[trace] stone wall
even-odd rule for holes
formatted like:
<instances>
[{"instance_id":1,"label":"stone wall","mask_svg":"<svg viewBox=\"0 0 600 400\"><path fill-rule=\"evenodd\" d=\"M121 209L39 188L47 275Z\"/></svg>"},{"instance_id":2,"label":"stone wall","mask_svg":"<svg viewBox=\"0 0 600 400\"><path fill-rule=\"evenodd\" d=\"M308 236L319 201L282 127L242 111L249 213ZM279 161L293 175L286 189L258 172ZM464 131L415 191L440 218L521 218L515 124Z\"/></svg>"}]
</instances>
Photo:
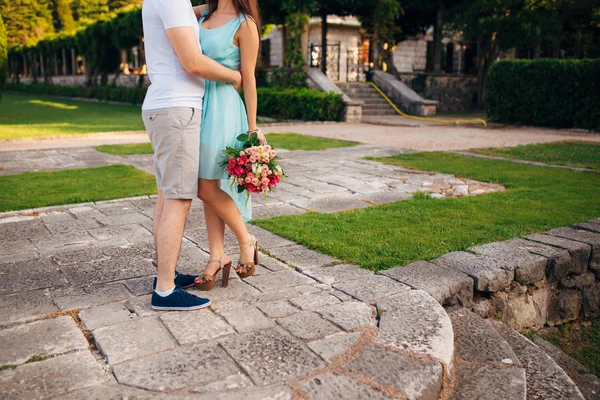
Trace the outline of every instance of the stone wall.
<instances>
[{"instance_id":1,"label":"stone wall","mask_svg":"<svg viewBox=\"0 0 600 400\"><path fill-rule=\"evenodd\" d=\"M600 317L600 218L570 227L559 228L540 234L472 247L463 252L451 252L430 262L421 261L402 267L393 268L381 273L417 289L425 290L444 306L469 308L483 318L500 319L517 331L558 325L579 319L591 319Z\"/></svg>"},{"instance_id":2,"label":"stone wall","mask_svg":"<svg viewBox=\"0 0 600 400\"><path fill-rule=\"evenodd\" d=\"M84 75L69 75L65 76L57 76L51 77L51 81L53 84L65 86L82 86L86 84L87 77ZM138 85L139 79L139 75L131 74L130 75L120 74L117 79L116 84L117 86L134 87ZM32 77L20 78L20 82L26 84L30 84L34 81ZM111 85L116 74L108 74L108 83ZM144 75L144 85L149 85L150 81L148 75ZM43 82L43 79L38 78L38 82Z\"/></svg>"},{"instance_id":3,"label":"stone wall","mask_svg":"<svg viewBox=\"0 0 600 400\"><path fill-rule=\"evenodd\" d=\"M397 79L393 75L380 71L374 71L373 81L400 110L411 115L420 116L435 116L437 108L437 102L435 101L424 99L420 96L407 85Z\"/></svg>"},{"instance_id":4,"label":"stone wall","mask_svg":"<svg viewBox=\"0 0 600 400\"><path fill-rule=\"evenodd\" d=\"M403 74L401 76L401 80L426 99L435 100L439 102L439 109L444 110L457 111L474 110L476 107L476 98L478 90L478 81L476 77L465 75L444 75L422 74Z\"/></svg>"}]
</instances>

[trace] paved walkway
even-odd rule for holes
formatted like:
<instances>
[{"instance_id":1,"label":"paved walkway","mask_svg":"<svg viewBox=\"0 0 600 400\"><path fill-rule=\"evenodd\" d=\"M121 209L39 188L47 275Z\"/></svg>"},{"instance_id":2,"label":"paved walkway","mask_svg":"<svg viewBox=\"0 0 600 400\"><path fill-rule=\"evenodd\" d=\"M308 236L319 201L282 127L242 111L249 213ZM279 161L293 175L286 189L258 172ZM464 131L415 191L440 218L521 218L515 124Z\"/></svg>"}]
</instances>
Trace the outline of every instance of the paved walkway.
<instances>
[{"instance_id":1,"label":"paved walkway","mask_svg":"<svg viewBox=\"0 0 600 400\"><path fill-rule=\"evenodd\" d=\"M214 302L210 309L186 313L161 313L149 309L154 256L151 231L152 198L135 199L57 207L2 214L0 221L0 363L7 367L0 372L0 397L7 399L29 397L89 399L115 396L173 398L227 399L358 398L437 398L448 381L453 354L451 321L437 301L427 293L316 252L257 227L249 226L264 252L256 276L243 280L235 278L226 289L218 287L207 295ZM427 191L438 197L471 195L504 189L498 186L461 179L449 175L419 172L362 160L365 155L382 156L400 152L370 145L313 152L282 152L283 164L290 177L267 202L257 197L252 207L256 218L312 211L333 212L408 198L417 191ZM69 149L2 153L3 175L38 169L49 170L126 163L151 171L151 156L116 157L88 148ZM194 202L189 216L178 270L190 273L200 273L209 257L201 202ZM231 232L226 233L226 250L235 258L238 250Z\"/></svg>"},{"instance_id":2,"label":"paved walkway","mask_svg":"<svg viewBox=\"0 0 600 400\"><path fill-rule=\"evenodd\" d=\"M293 132L316 136L356 141L361 143L389 147L428 151L457 150L491 147L509 147L523 144L542 143L570 140L578 140L600 142L600 135L596 133L588 133L554 129L512 127L500 128L482 128L476 125L450 126L419 124L413 127L338 123L303 123L299 124L267 125L262 128L265 133ZM123 132L119 133L95 134L47 139L33 139L9 141L0 141L0 151L30 150L35 149L96 146L102 144L140 143L149 141L145 132Z\"/></svg>"}]
</instances>

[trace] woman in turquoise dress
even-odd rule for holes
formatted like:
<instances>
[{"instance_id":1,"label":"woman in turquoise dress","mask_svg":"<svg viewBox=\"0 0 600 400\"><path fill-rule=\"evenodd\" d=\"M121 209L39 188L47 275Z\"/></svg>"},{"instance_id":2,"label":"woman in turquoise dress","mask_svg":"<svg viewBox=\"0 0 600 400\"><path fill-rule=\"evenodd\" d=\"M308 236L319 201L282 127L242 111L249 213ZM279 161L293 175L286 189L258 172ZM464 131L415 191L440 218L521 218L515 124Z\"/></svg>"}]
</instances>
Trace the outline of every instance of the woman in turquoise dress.
<instances>
[{"instance_id":1,"label":"woman in turquoise dress","mask_svg":"<svg viewBox=\"0 0 600 400\"><path fill-rule=\"evenodd\" d=\"M224 252L224 230L226 224L236 236L241 248L236 273L243 278L251 276L258 261L257 241L247 230L245 223L251 219L251 203L245 194L231 188L226 170L221 164L225 158L223 151L228 146L237 147L241 145L236 139L241 133L256 132L264 140L256 124L257 103L256 84L254 73L258 55L260 35L257 0L208 0L206 5L193 8L200 23L200 43L204 54L231 69L241 70L245 103L232 84L220 82L206 81L200 137L200 155L198 197L203 201L210 251L210 258L203 275L197 278L196 285L201 290L213 289L215 279L219 271L223 271L222 285L226 287L232 262Z\"/></svg>"}]
</instances>

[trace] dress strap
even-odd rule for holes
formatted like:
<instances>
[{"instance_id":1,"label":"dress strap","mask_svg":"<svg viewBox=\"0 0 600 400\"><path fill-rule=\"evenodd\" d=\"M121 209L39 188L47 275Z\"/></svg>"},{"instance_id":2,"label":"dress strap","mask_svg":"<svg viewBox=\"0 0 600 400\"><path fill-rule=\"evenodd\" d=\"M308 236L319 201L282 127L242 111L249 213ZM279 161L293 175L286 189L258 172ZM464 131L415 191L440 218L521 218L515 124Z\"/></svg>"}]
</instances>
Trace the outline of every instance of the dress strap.
<instances>
[{"instance_id":1,"label":"dress strap","mask_svg":"<svg viewBox=\"0 0 600 400\"><path fill-rule=\"evenodd\" d=\"M233 39L240 26L247 18L248 17L244 14L240 14L230 25L231 25L228 30L227 35L229 42L233 42Z\"/></svg>"}]
</instances>

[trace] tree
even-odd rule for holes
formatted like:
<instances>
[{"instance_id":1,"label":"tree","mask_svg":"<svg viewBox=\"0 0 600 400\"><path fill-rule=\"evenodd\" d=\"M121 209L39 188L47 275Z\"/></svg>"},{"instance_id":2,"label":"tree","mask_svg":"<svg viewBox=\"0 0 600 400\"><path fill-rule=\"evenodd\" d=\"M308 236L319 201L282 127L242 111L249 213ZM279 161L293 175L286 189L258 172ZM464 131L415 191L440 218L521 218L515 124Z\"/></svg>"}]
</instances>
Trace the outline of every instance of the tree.
<instances>
[{"instance_id":1,"label":"tree","mask_svg":"<svg viewBox=\"0 0 600 400\"><path fill-rule=\"evenodd\" d=\"M73 16L73 12L71 6L72 0L54 0L54 26L57 31L73 31L76 27L76 23Z\"/></svg>"},{"instance_id":2,"label":"tree","mask_svg":"<svg viewBox=\"0 0 600 400\"><path fill-rule=\"evenodd\" d=\"M0 99L2 94L7 75L8 61L8 50L7 35L5 27L2 19L2 15L0 15Z\"/></svg>"},{"instance_id":3,"label":"tree","mask_svg":"<svg viewBox=\"0 0 600 400\"><path fill-rule=\"evenodd\" d=\"M108 0L74 0L72 4L73 14L76 20L81 24L85 24L90 23L96 20L103 15L109 12Z\"/></svg>"},{"instance_id":4,"label":"tree","mask_svg":"<svg viewBox=\"0 0 600 400\"><path fill-rule=\"evenodd\" d=\"M127 7L131 5L136 5L141 3L141 1L139 0L108 0L108 6L110 11L114 11Z\"/></svg>"},{"instance_id":5,"label":"tree","mask_svg":"<svg viewBox=\"0 0 600 400\"><path fill-rule=\"evenodd\" d=\"M321 69L325 75L327 71L327 39L328 29L327 16L330 15L346 16L352 13L354 4L354 0L320 0L315 4L316 8L315 12L321 19L321 60L322 58Z\"/></svg>"},{"instance_id":6,"label":"tree","mask_svg":"<svg viewBox=\"0 0 600 400\"><path fill-rule=\"evenodd\" d=\"M8 47L28 45L33 45L41 38L46 35L54 32L51 9L48 0L14 0L10 1L0 1L0 14L3 18L8 38Z\"/></svg>"}]
</instances>

